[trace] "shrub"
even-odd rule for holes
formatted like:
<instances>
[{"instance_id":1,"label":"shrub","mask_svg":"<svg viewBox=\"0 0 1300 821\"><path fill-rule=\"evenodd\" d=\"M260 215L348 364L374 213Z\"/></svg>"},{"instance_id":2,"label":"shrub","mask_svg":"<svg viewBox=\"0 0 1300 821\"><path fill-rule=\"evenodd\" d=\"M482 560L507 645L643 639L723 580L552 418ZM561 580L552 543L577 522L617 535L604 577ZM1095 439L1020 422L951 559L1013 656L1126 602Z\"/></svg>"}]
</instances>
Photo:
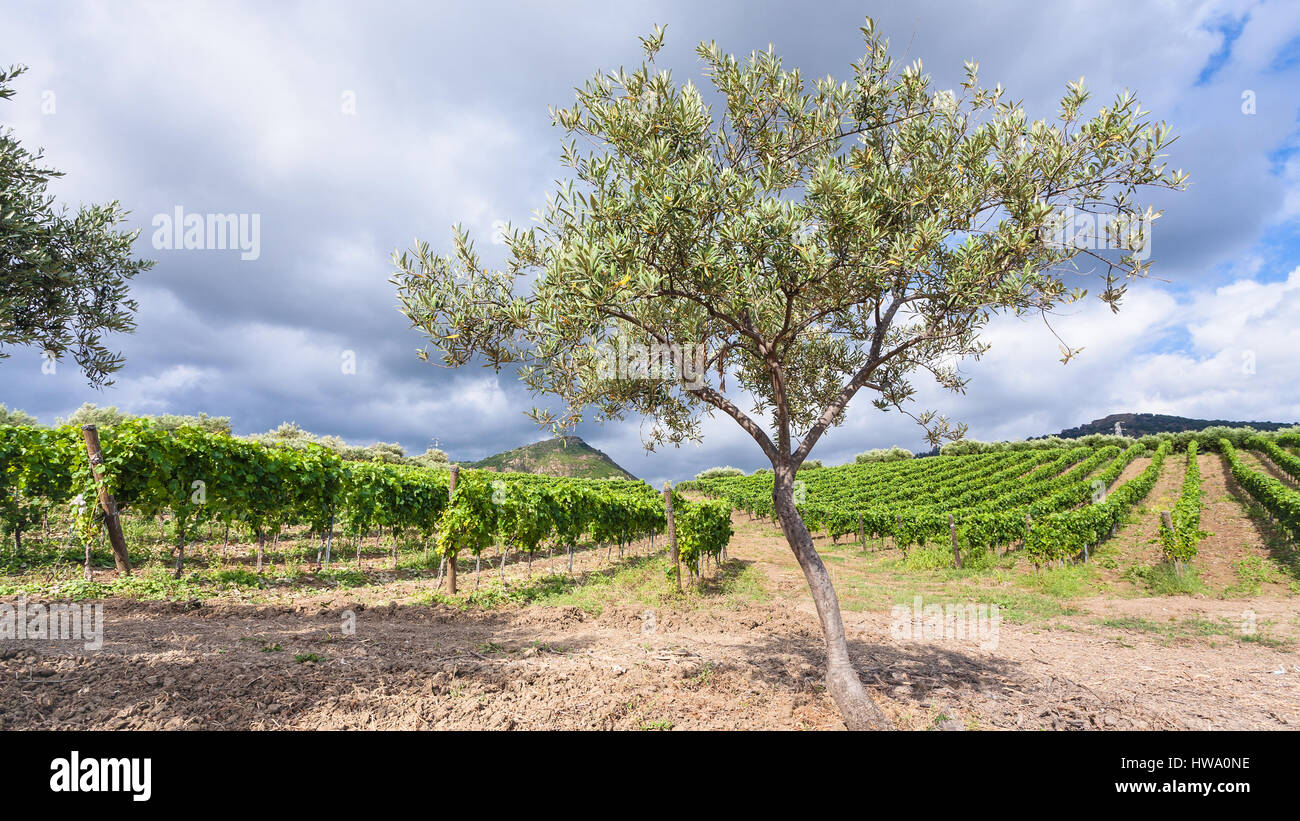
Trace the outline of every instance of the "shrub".
<instances>
[{"instance_id":1,"label":"shrub","mask_svg":"<svg viewBox=\"0 0 1300 821\"><path fill-rule=\"evenodd\" d=\"M729 466L715 466L704 470L696 474L696 479L699 480L745 475L743 470Z\"/></svg>"},{"instance_id":2,"label":"shrub","mask_svg":"<svg viewBox=\"0 0 1300 821\"><path fill-rule=\"evenodd\" d=\"M976 454L988 451L992 447L987 443L971 439L963 439L958 441L948 443L941 448L940 453L943 456L955 456Z\"/></svg>"},{"instance_id":3,"label":"shrub","mask_svg":"<svg viewBox=\"0 0 1300 821\"><path fill-rule=\"evenodd\" d=\"M872 449L856 455L855 463L891 462L904 460L913 458L913 452L897 446L886 449Z\"/></svg>"}]
</instances>

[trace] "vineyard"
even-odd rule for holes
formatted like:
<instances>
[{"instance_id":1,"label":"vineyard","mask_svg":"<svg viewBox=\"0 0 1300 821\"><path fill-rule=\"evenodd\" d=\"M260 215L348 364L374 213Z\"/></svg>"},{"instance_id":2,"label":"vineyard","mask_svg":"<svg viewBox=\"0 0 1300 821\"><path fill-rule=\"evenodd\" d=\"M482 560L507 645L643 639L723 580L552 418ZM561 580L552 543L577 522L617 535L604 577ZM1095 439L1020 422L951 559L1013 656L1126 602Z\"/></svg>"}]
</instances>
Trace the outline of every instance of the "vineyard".
<instances>
[{"instance_id":1,"label":"vineyard","mask_svg":"<svg viewBox=\"0 0 1300 821\"><path fill-rule=\"evenodd\" d=\"M413 545L438 561L439 577L454 594L457 562L470 557L478 568L487 548L498 546L502 569L510 551L531 558L541 551L565 550L571 572L574 549L584 545L623 550L635 540L653 539L669 530L668 510L676 511L668 539L677 545L677 561L695 576L702 562L719 560L730 537L731 507L722 501L691 501L675 493L671 501L640 481L575 479L347 461L317 445L269 446L191 427L163 430L144 420L130 420L96 433L94 444L79 428L0 427L0 518L10 539L14 564L25 562L24 533L62 532L63 559L80 554L88 574L107 529L113 542L110 508L120 512L130 531L141 534L153 520L166 528L177 579L183 575L186 545L220 531L222 545L228 545L232 528L256 541L255 571L262 572L268 540L274 550L282 534L293 534L315 546L314 566L324 571L341 558L351 557L361 566L363 539L387 537L393 568ZM129 573L134 557L115 550L118 569Z\"/></svg>"},{"instance_id":2,"label":"vineyard","mask_svg":"<svg viewBox=\"0 0 1300 821\"><path fill-rule=\"evenodd\" d=\"M298 559L324 574L344 561L358 568L377 552L395 569L405 560L436 567L438 584L454 593L458 566L468 561L478 571L491 553L502 575L510 555L531 568L536 555L562 553L568 574L579 546L624 555L630 545L667 536L677 545L676 562L692 577L725 559L733 507L767 519L773 516L771 472L715 476L679 484L670 499L641 481L584 479L348 461L314 444L269 445L186 426L168 430L139 419L108 426L97 437L98 463L80 428L0 427L0 520L10 543L11 566L81 561L89 579L91 566L106 561L105 538L114 547L105 498L120 512L133 542L111 556L121 572L151 558L170 563L178 580L184 572L187 545L220 543L223 561L233 533L250 544L249 565L258 574L291 543ZM947 555L957 568L983 568L1017 550L1036 568L1086 561L1150 492L1168 459L1177 459L1185 473L1178 502L1162 515L1158 536L1165 559L1179 568L1194 558L1203 537L1198 452L1221 452L1237 482L1293 541L1300 533L1300 493L1290 484L1247 466L1236 456L1239 447L1267 461L1292 479L1300 478L1296 432L1258 434L1252 431L1218 432L1064 447L1012 447L982 452L804 470L799 473L796 504L810 529L839 540ZM38 532L59 547L42 558L24 551L24 537ZM166 556L130 555L147 542L166 545ZM1121 483L1121 475L1140 457L1150 461Z\"/></svg>"},{"instance_id":3,"label":"vineyard","mask_svg":"<svg viewBox=\"0 0 1300 821\"><path fill-rule=\"evenodd\" d=\"M1209 448L1225 455L1235 479L1294 541L1300 537L1300 491L1241 463L1229 438L1210 432L1146 438L1121 448L1113 444L1096 447L1051 448L1023 447L976 454L860 464L800 471L796 489L796 506L811 530L824 532L832 541L854 535L864 546L885 541L904 552L913 547L950 547L955 567L982 566L1012 550L1022 550L1035 568L1087 560L1090 552L1112 535L1134 507L1146 498L1176 447L1183 447L1186 469L1181 496L1170 518L1160 524L1166 559L1180 564L1193 558L1204 533L1200 528L1201 496L1197 452ZM722 476L698 479L688 486L757 516L773 517L772 474L760 472L750 476ZM1300 479L1300 459L1291 451L1300 439L1294 431L1271 435L1238 430L1232 434L1243 447L1272 462L1292 477ZM1151 460L1138 474L1118 483L1126 468L1141 456Z\"/></svg>"},{"instance_id":4,"label":"vineyard","mask_svg":"<svg viewBox=\"0 0 1300 821\"><path fill-rule=\"evenodd\" d=\"M270 445L222 434L132 420L99 429L94 450L81 427L0 427L4 544L0 548L0 598L12 605L24 600L103 601L111 622L103 650L84 659L80 642L1 657L9 727L428 728L831 728L844 725L812 673L820 657L816 620L784 536L772 518L772 474L717 471L664 493L644 483L352 461L316 444ZM977 727L1034 728L1269 727L1300 719L1271 688L1247 704L1218 678L1187 683L1185 670L1225 667L1249 676L1294 665L1294 595L1299 592L1300 436L1222 429L1137 440L1100 436L1060 448L1059 442L967 443L947 454L799 471L796 502L835 581L859 663L899 727L929 728L957 716ZM932 645L893 638L893 609L914 599L998 604L1003 622L995 653L971 644ZM133 573L118 572L103 497L113 500ZM1188 583L1168 591L1140 575L1158 564ZM1247 607L1259 617L1257 632L1244 634L1234 619ZM81 695L83 663L106 685ZM1184 715L1168 705L1195 703Z\"/></svg>"}]
</instances>

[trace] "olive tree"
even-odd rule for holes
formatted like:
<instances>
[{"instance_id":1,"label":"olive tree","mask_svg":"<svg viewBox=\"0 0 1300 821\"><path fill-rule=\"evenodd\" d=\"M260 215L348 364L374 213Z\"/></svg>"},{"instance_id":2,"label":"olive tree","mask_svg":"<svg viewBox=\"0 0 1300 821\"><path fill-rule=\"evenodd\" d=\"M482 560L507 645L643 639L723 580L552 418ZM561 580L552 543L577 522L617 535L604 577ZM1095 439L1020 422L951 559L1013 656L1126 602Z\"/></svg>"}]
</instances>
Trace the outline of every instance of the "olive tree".
<instances>
[{"instance_id":1,"label":"olive tree","mask_svg":"<svg viewBox=\"0 0 1300 821\"><path fill-rule=\"evenodd\" d=\"M570 172L527 230L507 230L508 260L501 270L486 270L467 232L456 226L448 254L434 253L423 240L394 257L394 282L404 312L444 365L515 366L527 387L554 407L529 411L536 422L562 429L583 421L645 416L648 448L700 438L702 416L725 413L749 435L773 466L773 507L809 586L827 643L827 687L851 729L887 725L852 667L836 593L793 499L795 474L828 429L841 423L851 400L864 390L878 408L912 414L932 444L961 438L965 427L932 410L911 412L918 373L957 393L966 385L957 363L986 351L979 333L996 314L1043 314L1087 296L1081 281L1092 267L1100 297L1116 311L1129 281L1148 273L1144 250L1155 211L1134 201L1144 187L1181 188L1185 175L1166 171L1162 158L1173 137L1164 123L1153 123L1128 92L1089 116L1084 82L1069 83L1055 118L1032 121L1001 89L981 86L976 63L967 63L961 89L936 91L919 63L900 67L888 56L888 43L869 19L862 29L866 50L847 81L807 80L768 49L740 61L711 43L698 46L706 91L655 66L664 30L641 39L646 57L636 69L598 74L578 91L575 105L550 112L567 135L562 160ZM1062 216L1068 228L1090 221L1112 244L1062 240ZM654 367L655 346L671 352L670 366Z\"/></svg>"},{"instance_id":2,"label":"olive tree","mask_svg":"<svg viewBox=\"0 0 1300 821\"><path fill-rule=\"evenodd\" d=\"M0 359L10 356L9 347L31 346L40 348L55 361L70 353L92 386L113 384L108 377L122 367L124 358L105 347L101 336L106 332L133 332L136 302L128 296L128 284L135 275L152 267L152 261L133 258L132 247L139 232L117 229L128 215L117 202L82 206L75 215L56 208L46 186L63 173L44 167L42 153L27 151L9 129L0 129ZM0 100L8 100L15 93L10 83L26 70L21 65L0 70Z\"/></svg>"}]
</instances>

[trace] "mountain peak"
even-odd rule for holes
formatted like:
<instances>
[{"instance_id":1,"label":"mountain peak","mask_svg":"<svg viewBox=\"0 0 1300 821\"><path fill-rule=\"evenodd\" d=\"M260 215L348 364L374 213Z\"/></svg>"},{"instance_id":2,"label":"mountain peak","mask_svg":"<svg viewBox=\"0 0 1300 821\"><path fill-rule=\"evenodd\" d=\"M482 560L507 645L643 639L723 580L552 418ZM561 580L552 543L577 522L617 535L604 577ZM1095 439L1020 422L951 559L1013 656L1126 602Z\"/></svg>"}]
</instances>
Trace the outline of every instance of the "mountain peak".
<instances>
[{"instance_id":1,"label":"mountain peak","mask_svg":"<svg viewBox=\"0 0 1300 821\"><path fill-rule=\"evenodd\" d=\"M592 447L580 437L572 434L559 436L496 454L475 462L464 463L464 467L502 472L521 472L578 478L600 478L633 479L637 478L617 464L603 452Z\"/></svg>"}]
</instances>

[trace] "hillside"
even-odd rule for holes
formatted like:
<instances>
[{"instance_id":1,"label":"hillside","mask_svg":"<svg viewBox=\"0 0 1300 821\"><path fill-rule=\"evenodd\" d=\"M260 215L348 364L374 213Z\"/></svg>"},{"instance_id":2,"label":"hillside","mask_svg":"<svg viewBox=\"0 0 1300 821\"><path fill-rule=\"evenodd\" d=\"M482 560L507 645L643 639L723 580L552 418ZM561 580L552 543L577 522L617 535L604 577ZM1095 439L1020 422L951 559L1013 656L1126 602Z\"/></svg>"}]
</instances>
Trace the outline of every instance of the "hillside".
<instances>
[{"instance_id":1,"label":"hillside","mask_svg":"<svg viewBox=\"0 0 1300 821\"><path fill-rule=\"evenodd\" d=\"M1091 434L1114 434L1116 423L1121 424L1124 435L1140 436L1165 432L1194 431L1216 426L1231 427L1252 427L1258 430L1273 430L1293 426L1294 422L1268 422L1195 419L1178 416L1144 413L1113 414L1073 428L1062 430L1058 435L1063 438L1077 438Z\"/></svg>"},{"instance_id":2,"label":"hillside","mask_svg":"<svg viewBox=\"0 0 1300 821\"><path fill-rule=\"evenodd\" d=\"M566 477L636 479L632 474L618 465L604 453L592 447L578 436L562 436L517 448L485 458L476 462L462 463L464 467L505 472L524 472Z\"/></svg>"}]
</instances>

